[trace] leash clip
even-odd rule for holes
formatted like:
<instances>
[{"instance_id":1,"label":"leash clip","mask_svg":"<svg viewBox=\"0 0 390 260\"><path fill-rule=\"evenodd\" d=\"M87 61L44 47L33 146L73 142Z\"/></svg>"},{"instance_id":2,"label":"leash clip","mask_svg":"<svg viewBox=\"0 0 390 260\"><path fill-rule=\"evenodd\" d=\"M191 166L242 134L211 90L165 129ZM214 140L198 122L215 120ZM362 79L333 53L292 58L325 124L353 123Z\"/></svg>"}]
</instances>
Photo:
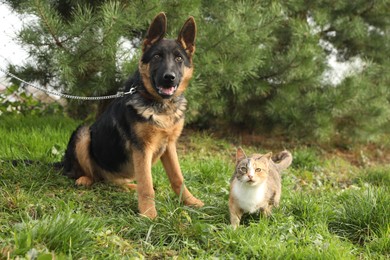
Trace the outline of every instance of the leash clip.
<instances>
[{"instance_id":1,"label":"leash clip","mask_svg":"<svg viewBox=\"0 0 390 260\"><path fill-rule=\"evenodd\" d=\"M125 92L118 92L118 96L122 97L126 95L133 95L136 91L136 87L131 87L129 91Z\"/></svg>"}]
</instances>

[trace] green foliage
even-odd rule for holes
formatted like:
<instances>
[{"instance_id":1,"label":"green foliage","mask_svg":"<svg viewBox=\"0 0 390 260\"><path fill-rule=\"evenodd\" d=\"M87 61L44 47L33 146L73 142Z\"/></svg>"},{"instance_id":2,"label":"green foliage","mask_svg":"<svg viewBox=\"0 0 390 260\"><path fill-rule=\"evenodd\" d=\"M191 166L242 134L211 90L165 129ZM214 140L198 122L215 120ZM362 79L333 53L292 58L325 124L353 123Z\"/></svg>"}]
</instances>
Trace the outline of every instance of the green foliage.
<instances>
[{"instance_id":1,"label":"green foliage","mask_svg":"<svg viewBox=\"0 0 390 260\"><path fill-rule=\"evenodd\" d=\"M312 171L321 166L321 160L319 154L318 156L318 151L313 148L305 147L307 148L302 148L294 152L293 165L294 168L307 169Z\"/></svg>"},{"instance_id":2,"label":"green foliage","mask_svg":"<svg viewBox=\"0 0 390 260\"><path fill-rule=\"evenodd\" d=\"M90 216L68 212L63 212L61 211L56 214L44 216L44 217L38 220L25 220L21 223L15 226L14 238L16 250L12 253L16 255L34 254L34 251L41 251L45 252L47 250L46 254L53 251L58 252L60 256L65 255L76 257L86 248L90 247L94 242L95 232L98 232L102 227L98 220L94 219L92 222ZM45 245L45 247L36 249L33 247L36 245ZM71 251L76 249L78 252L74 253Z\"/></svg>"},{"instance_id":3,"label":"green foliage","mask_svg":"<svg viewBox=\"0 0 390 260\"><path fill-rule=\"evenodd\" d=\"M388 206L390 203L390 197L388 188L384 186L377 189L367 188L360 191L349 191L341 195L336 202L336 209L334 218L329 223L329 227L331 231L336 233L341 236L350 239L352 242L362 244L369 242L373 239L388 234L390 226L390 218L388 212Z\"/></svg>"},{"instance_id":4,"label":"green foliage","mask_svg":"<svg viewBox=\"0 0 390 260\"><path fill-rule=\"evenodd\" d=\"M0 159L31 159L41 161L45 163L49 161L59 161L62 157L66 147L67 142L71 132L76 128L79 123L66 117L50 116L37 116L7 115L1 116L1 134L4 138L0 138L1 154Z\"/></svg>"},{"instance_id":5,"label":"green foliage","mask_svg":"<svg viewBox=\"0 0 390 260\"><path fill-rule=\"evenodd\" d=\"M357 140L365 139L366 141L377 142L386 139L382 137L389 135L390 110L389 101L389 92L388 87L390 83L390 78L388 74L388 63L381 66L376 64L372 64L362 73L354 77L349 77L338 87L333 90L333 97L335 101L332 109L332 113L334 121L334 129L339 137L337 141L342 142L351 143ZM343 100L339 100L341 96ZM383 129L380 131L377 129ZM345 140L340 140L342 138Z\"/></svg>"},{"instance_id":6,"label":"green foliage","mask_svg":"<svg viewBox=\"0 0 390 260\"><path fill-rule=\"evenodd\" d=\"M390 187L390 169L386 167L373 167L373 168L363 171L359 177L360 180L364 182L370 183L371 185L380 186L386 186Z\"/></svg>"},{"instance_id":7,"label":"green foliage","mask_svg":"<svg viewBox=\"0 0 390 260\"><path fill-rule=\"evenodd\" d=\"M200 127L239 126L249 130L275 132L301 138L339 143L364 142L379 142L387 136L390 122L389 99L389 51L389 1L321 1L309 2L300 0L282 1L199 1L96 1L92 2L68 1L19 1L7 0L9 4L20 13L33 14L36 19L21 30L18 38L34 60L34 64L28 64L20 68L11 67L19 75L29 81L37 80L44 85L48 83L55 88L77 95L93 96L115 92L121 86L124 79L136 69L142 40L150 20L160 11L167 12L169 37L175 37L184 20L190 15L194 16L198 25L197 48L195 59L195 76L187 93L189 104L188 122ZM329 53L336 53L338 60L348 62L357 58L362 60L360 71L350 74L349 78L336 87L323 79L328 67L327 61ZM74 117L85 118L90 112L93 103L81 103L70 101L67 111ZM334 51L325 45L335 47Z\"/></svg>"},{"instance_id":8,"label":"green foliage","mask_svg":"<svg viewBox=\"0 0 390 260\"><path fill-rule=\"evenodd\" d=\"M172 191L161 164L153 166L153 178L156 191L156 204L159 216L153 221L137 215L137 202L135 194L105 183L97 183L89 188L75 187L74 182L53 169L48 163L58 161L58 157L46 153L55 145L61 155L65 149L68 138L78 123L66 118L39 116L4 115L0 125L0 155L0 197L0 258L23 259L71 259L184 258L207 259L218 258L339 259L386 259L390 256L389 225L390 200L385 166L375 166L357 169L347 162L327 157L314 148L296 147L292 153L298 161L283 174L281 207L275 209L271 217L267 218L255 214L246 216L245 222L236 230L230 228L228 206L229 180L234 168L234 145L225 140L219 140L204 133L193 132L181 140L178 151L186 182L192 192L207 204L204 208L194 209L182 205ZM19 163L16 167L2 157L9 159L32 159L37 161L31 165ZM354 185L338 185L341 174ZM243 147L255 151L260 147ZM371 180L362 177L376 175ZM311 179L311 186L305 184ZM353 172L358 171L357 177Z\"/></svg>"},{"instance_id":9,"label":"green foliage","mask_svg":"<svg viewBox=\"0 0 390 260\"><path fill-rule=\"evenodd\" d=\"M12 114L35 115L47 115L56 113L57 114L62 114L63 108L60 104L55 102L49 103L44 103L40 101L35 98L30 94L26 94L23 88L19 87L16 85L12 85L7 87L5 91L0 94L0 116L4 114Z\"/></svg>"},{"instance_id":10,"label":"green foliage","mask_svg":"<svg viewBox=\"0 0 390 260\"><path fill-rule=\"evenodd\" d=\"M387 52L390 46L388 44L390 36L388 32L390 23L389 19L389 15L387 11L390 7L390 3L386 1L369 2L365 1L335 1L331 2L327 1L317 1L316 6L317 8L313 10L313 15L316 19L316 21L322 30L321 34L324 39L331 42L340 52L340 58L345 59L362 55L364 57L378 61L380 65L384 61L388 61L388 57L381 54Z\"/></svg>"}]
</instances>

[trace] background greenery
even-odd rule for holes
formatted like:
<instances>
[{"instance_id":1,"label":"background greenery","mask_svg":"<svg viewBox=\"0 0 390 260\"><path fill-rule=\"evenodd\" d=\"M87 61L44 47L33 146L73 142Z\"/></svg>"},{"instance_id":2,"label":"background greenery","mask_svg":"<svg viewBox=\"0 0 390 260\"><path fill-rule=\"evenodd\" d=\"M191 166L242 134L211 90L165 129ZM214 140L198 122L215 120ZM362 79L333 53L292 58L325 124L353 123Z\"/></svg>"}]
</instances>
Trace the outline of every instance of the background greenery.
<instances>
[{"instance_id":1,"label":"background greenery","mask_svg":"<svg viewBox=\"0 0 390 260\"><path fill-rule=\"evenodd\" d=\"M69 135L79 123L71 119L54 116L3 116L0 126L0 154L4 156L0 162L0 259L132 259L136 258L159 259L169 258L200 259L226 258L247 259L388 259L390 255L390 177L388 164L380 165L374 162L375 157L363 156L354 165L335 153L328 153L316 147L299 146L291 147L271 140L268 144L242 145L248 153L272 151L277 152L285 146L293 152L294 163L283 175L283 190L280 208L274 210L270 219L255 215L245 217L241 226L235 231L230 227L228 207L229 180L234 168L235 143L226 138L220 139L207 132L185 132L179 142L178 151L186 182L194 194L205 202L205 207L197 210L181 205L177 197L172 191L161 164L153 166L154 185L156 190L156 203L159 216L153 221L137 215L137 200L135 194L107 184L97 183L89 188L76 187L73 181L63 176L48 164L58 161L63 155ZM26 165L20 162L15 166L9 161L3 161L4 157L14 159L32 159L36 161L33 165Z\"/></svg>"},{"instance_id":2,"label":"background greenery","mask_svg":"<svg viewBox=\"0 0 390 260\"><path fill-rule=\"evenodd\" d=\"M152 167L159 217L152 221L138 216L136 194L100 182L89 188L75 187L73 181L62 176L49 164L61 160L69 137L76 126L96 111L97 103L70 101L65 108L68 118L59 104L46 105L25 94L19 83L14 81L0 99L0 259L101 259L160 258L319 259L390 259L390 177L388 161L390 105L389 40L389 1L304 1L300 0L282 1L152 1L0 0L21 14L36 17L20 31L18 39L31 58L31 62L22 66L9 65L9 70L24 79L76 95L94 96L115 92L136 68L140 52L140 44L151 19L162 10L167 13L169 37L175 37L186 18L193 14L198 26L197 49L195 57L195 76L187 92L189 106L185 131L179 142L179 156L187 184L193 193L204 201L206 206L198 211L181 205L171 190L160 163ZM286 148L292 151L294 158L293 164L283 176L283 192L281 205L269 219L256 215L246 216L241 227L235 231L230 228L227 202L229 191L229 182L234 166L234 154L236 145L241 145L249 152L279 151ZM360 68L336 85L327 76L330 53L337 55L338 60L348 62L360 59ZM34 164L10 163L14 159L33 160ZM18 97L16 102L6 98L15 92ZM341 149L328 150L329 144Z\"/></svg>"},{"instance_id":3,"label":"background greenery","mask_svg":"<svg viewBox=\"0 0 390 260\"><path fill-rule=\"evenodd\" d=\"M9 66L9 70L29 81L38 81L42 84L77 95L98 95L116 92L122 85L123 80L135 70L140 53L140 43L151 20L159 12L163 11L167 13L169 37L176 37L178 30L189 15L194 15L198 26L197 49L195 57L195 76L187 93L190 107L186 122L198 128L234 129L283 135L293 138L325 141L344 146L357 142L370 142L383 143L389 133L390 125L389 57L390 49L389 29L390 19L390 1L380 1L307 1L301 0L279 1L235 1L231 0L203 1L110 1L42 0L26 1L2 0L19 13L33 15L36 19L21 30L18 39L31 56L32 62L21 67ZM346 62L360 60L360 69L335 86L325 75L328 70L328 58L331 53L335 54L338 60ZM96 107L95 103L70 101L66 112L75 118L85 118Z\"/></svg>"}]
</instances>

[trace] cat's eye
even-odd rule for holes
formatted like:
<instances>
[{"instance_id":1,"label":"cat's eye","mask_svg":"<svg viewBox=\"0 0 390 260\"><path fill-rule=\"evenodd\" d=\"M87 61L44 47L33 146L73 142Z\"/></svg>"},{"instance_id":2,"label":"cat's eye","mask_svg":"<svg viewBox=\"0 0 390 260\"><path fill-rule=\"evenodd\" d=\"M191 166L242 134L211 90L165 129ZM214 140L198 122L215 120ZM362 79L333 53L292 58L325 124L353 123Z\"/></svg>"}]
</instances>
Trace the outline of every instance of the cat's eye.
<instances>
[{"instance_id":1,"label":"cat's eye","mask_svg":"<svg viewBox=\"0 0 390 260\"><path fill-rule=\"evenodd\" d=\"M240 167L240 171L244 173L248 172L247 171L247 168L245 167Z\"/></svg>"},{"instance_id":2,"label":"cat's eye","mask_svg":"<svg viewBox=\"0 0 390 260\"><path fill-rule=\"evenodd\" d=\"M260 168L256 168L255 172L256 171L257 172L261 172L263 170Z\"/></svg>"}]
</instances>

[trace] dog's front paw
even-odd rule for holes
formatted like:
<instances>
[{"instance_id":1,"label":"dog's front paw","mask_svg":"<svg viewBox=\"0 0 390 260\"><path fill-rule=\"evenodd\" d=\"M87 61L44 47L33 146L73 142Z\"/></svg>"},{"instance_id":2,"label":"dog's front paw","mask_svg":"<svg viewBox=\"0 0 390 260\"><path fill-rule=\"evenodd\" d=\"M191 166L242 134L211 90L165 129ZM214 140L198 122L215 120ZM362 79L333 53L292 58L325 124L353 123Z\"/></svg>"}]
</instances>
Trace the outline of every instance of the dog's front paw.
<instances>
[{"instance_id":1,"label":"dog's front paw","mask_svg":"<svg viewBox=\"0 0 390 260\"><path fill-rule=\"evenodd\" d=\"M194 207L199 208L204 206L204 203L200 200L195 197L191 196L192 197L187 197L184 201L184 203L185 205Z\"/></svg>"},{"instance_id":2,"label":"dog's front paw","mask_svg":"<svg viewBox=\"0 0 390 260\"><path fill-rule=\"evenodd\" d=\"M150 218L151 219L155 219L157 216L157 212L154 204L141 204L143 205L139 205L139 214L144 217Z\"/></svg>"},{"instance_id":3,"label":"dog's front paw","mask_svg":"<svg viewBox=\"0 0 390 260\"><path fill-rule=\"evenodd\" d=\"M150 219L155 219L157 217L157 213L156 209L150 209L142 213L141 211L140 214L142 217L146 217Z\"/></svg>"}]
</instances>

